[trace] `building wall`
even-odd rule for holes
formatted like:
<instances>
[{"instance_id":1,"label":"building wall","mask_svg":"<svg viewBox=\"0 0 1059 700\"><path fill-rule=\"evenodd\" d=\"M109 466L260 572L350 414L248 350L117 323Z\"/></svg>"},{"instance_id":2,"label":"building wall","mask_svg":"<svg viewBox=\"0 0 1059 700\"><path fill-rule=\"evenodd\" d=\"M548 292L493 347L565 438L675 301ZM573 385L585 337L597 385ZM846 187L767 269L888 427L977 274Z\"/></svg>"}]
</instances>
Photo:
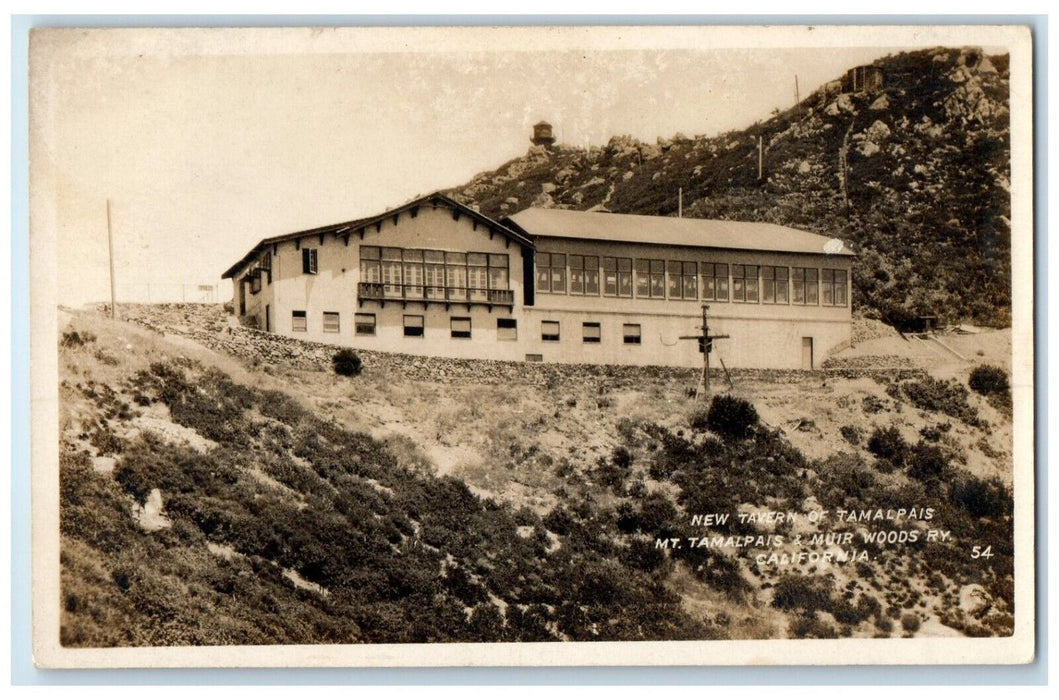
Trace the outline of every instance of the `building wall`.
<instances>
[{"instance_id":1,"label":"building wall","mask_svg":"<svg viewBox=\"0 0 1059 700\"><path fill-rule=\"evenodd\" d=\"M509 360L539 359L545 362L656 365L699 367L704 362L696 341L680 338L700 333L702 303L708 303L710 334L732 336L715 341L711 360L717 367L721 359L729 367L796 369L804 367L803 338L812 338L813 366L817 368L832 351L849 342L851 331L850 257L615 243L567 239L540 239L537 253L561 253L681 261L846 270L847 286L845 306L752 303L729 301L636 298L535 293L533 306L524 306L522 248L498 233L490 239L488 229L464 216L454 221L451 210L426 206L414 218L408 213L384 221L378 232L373 224L360 236L352 231L347 245L342 237L327 234L321 245L318 235L281 243L272 250L272 285L263 282L260 294L247 294L247 314L262 317L265 304L270 306L272 331L309 340L366 349L446 357ZM436 303L360 300L356 297L360 275L359 247L363 245L507 254L514 307L453 304L448 308ZM357 312L375 314L376 331L374 336L355 335L354 320ZM318 248L318 275L302 274L302 247ZM423 337L405 337L404 316L424 316L425 326ZM471 338L452 338L451 317L471 318ZM517 340L498 340L497 318L516 320ZM560 340L542 340L542 321L559 321ZM600 343L583 342L583 323L600 323ZM339 333L324 332L323 312L339 312ZM623 325L640 324L640 344L624 343ZM293 310L307 311L307 331L292 332Z\"/></svg>"}]
</instances>

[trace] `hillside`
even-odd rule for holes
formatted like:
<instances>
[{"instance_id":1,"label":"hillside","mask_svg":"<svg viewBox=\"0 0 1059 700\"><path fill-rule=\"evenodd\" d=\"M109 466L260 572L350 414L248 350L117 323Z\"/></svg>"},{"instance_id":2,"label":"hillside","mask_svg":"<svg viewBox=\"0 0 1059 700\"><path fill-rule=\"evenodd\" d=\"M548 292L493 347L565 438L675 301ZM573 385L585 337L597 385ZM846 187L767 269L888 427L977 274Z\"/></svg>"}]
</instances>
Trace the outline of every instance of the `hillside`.
<instances>
[{"instance_id":1,"label":"hillside","mask_svg":"<svg viewBox=\"0 0 1059 700\"><path fill-rule=\"evenodd\" d=\"M860 323L858 352L835 360L846 369L737 374L731 394L758 409L743 426L729 409L715 415L685 391L694 374L679 370L450 361L366 352L361 376L339 379L327 367L333 348L232 327L219 308L177 305L124 307L117 322L90 311L62 312L60 325L62 642L70 646L451 641L499 641L995 635L1012 633L1010 404L967 391L969 364L932 349L903 354L900 336ZM1002 365L1011 348L1006 331L961 337L960 353ZM766 514L821 511L903 510L901 515L872 520L776 521ZM917 532L912 543L863 542L866 533ZM695 523L696 514L729 514L728 522ZM659 541L699 542L708 537L716 544L661 548ZM845 561L820 561L852 548L861 553ZM987 558L971 559L970 546L991 547ZM945 541L926 541L932 528L951 533ZM849 538L796 545L794 538ZM801 550L818 558L791 561Z\"/></svg>"},{"instance_id":2,"label":"hillside","mask_svg":"<svg viewBox=\"0 0 1059 700\"><path fill-rule=\"evenodd\" d=\"M891 56L876 62L886 76L883 90L871 93L842 93L837 86L821 88L794 107L746 129L710 137L678 135L651 145L618 135L601 148L531 147L527 154L450 191L452 196L494 218L534 206L676 216L679 188L683 188L684 216L774 222L846 239L860 249L853 279L855 308L898 327L920 314L936 315L946 322L969 321L1002 328L1010 324L1010 149L1007 56L985 56L973 49L940 48ZM758 139L763 147L763 178L758 179Z\"/></svg>"}]
</instances>

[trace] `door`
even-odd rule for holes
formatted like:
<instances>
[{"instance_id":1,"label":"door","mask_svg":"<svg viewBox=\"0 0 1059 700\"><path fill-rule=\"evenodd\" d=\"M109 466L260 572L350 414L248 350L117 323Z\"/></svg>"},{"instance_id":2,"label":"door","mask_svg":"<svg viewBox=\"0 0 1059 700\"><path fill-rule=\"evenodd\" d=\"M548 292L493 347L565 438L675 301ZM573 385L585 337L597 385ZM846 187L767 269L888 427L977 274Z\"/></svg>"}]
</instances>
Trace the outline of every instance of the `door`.
<instances>
[{"instance_id":1,"label":"door","mask_svg":"<svg viewBox=\"0 0 1059 700\"><path fill-rule=\"evenodd\" d=\"M802 369L809 370L813 369L813 337L802 337Z\"/></svg>"},{"instance_id":2,"label":"door","mask_svg":"<svg viewBox=\"0 0 1059 700\"><path fill-rule=\"evenodd\" d=\"M265 310L265 328L266 332L270 332L271 328L270 327L270 305L266 305Z\"/></svg>"}]
</instances>

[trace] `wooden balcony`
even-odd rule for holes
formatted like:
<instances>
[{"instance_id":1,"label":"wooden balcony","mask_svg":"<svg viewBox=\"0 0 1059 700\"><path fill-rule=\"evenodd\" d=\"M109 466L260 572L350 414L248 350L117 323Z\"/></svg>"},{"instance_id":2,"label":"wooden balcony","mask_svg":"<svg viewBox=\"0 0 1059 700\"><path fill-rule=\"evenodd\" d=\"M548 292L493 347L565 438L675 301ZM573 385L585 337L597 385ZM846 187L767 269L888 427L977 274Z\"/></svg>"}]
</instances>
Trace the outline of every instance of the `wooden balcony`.
<instances>
[{"instance_id":1,"label":"wooden balcony","mask_svg":"<svg viewBox=\"0 0 1059 700\"><path fill-rule=\"evenodd\" d=\"M475 288L416 285L401 285L366 282L360 282L358 286L358 305L362 306L365 301L377 301L383 305L387 302L398 302L405 306L409 303L435 304L444 304L447 308L454 304L470 306L480 304L491 308L497 306L512 308L514 304L514 290L498 290Z\"/></svg>"}]
</instances>

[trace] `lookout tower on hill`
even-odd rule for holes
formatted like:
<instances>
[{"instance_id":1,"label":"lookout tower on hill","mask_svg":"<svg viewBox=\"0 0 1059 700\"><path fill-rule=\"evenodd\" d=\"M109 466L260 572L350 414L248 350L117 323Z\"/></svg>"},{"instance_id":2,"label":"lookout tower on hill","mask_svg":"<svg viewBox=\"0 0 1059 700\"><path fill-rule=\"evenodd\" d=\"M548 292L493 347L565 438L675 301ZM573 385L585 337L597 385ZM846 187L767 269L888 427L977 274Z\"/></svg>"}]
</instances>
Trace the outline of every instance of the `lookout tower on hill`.
<instances>
[{"instance_id":1,"label":"lookout tower on hill","mask_svg":"<svg viewBox=\"0 0 1059 700\"><path fill-rule=\"evenodd\" d=\"M534 125L533 130L533 135L530 141L535 145L549 147L555 144L555 139L552 132L552 125L544 121L542 121Z\"/></svg>"}]
</instances>

